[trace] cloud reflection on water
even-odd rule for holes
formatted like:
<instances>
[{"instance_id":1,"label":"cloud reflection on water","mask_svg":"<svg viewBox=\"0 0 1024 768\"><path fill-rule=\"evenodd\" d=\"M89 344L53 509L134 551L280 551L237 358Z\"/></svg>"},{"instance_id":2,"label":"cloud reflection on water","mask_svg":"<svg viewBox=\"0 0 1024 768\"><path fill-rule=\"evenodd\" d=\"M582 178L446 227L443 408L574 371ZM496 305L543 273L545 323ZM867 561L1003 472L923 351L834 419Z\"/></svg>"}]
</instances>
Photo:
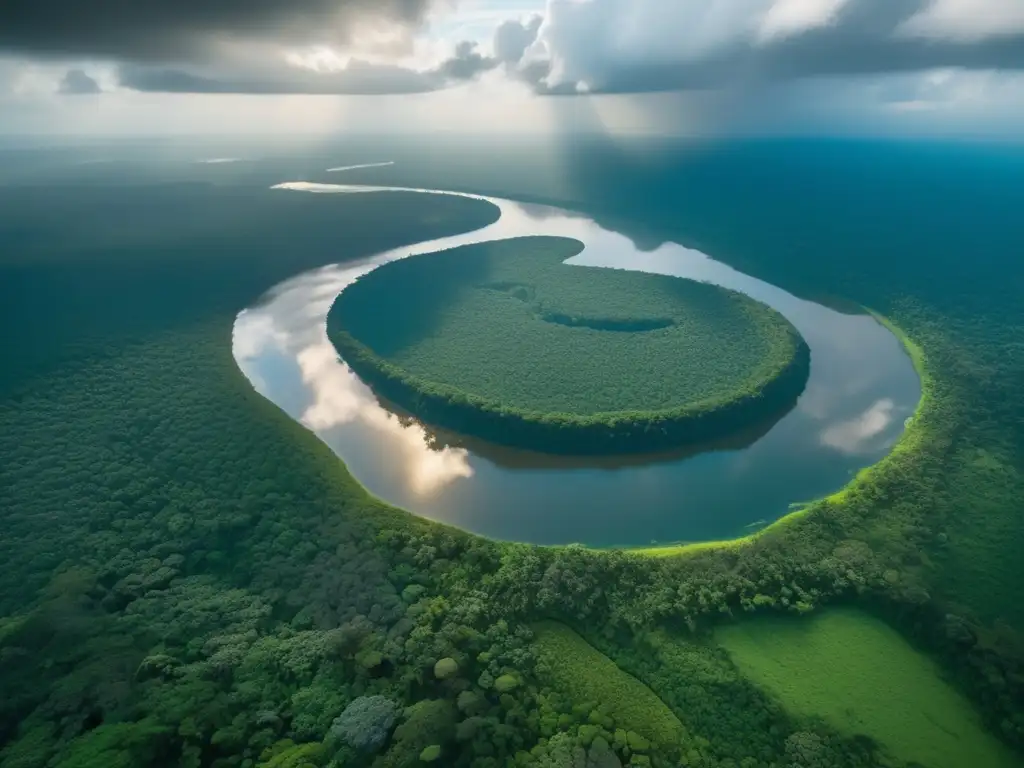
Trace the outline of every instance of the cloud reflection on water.
<instances>
[{"instance_id":1,"label":"cloud reflection on water","mask_svg":"<svg viewBox=\"0 0 1024 768\"><path fill-rule=\"evenodd\" d=\"M467 450L455 448L428 449L426 432L418 425L404 425L380 406L371 392L347 367L340 363L321 323L334 298L362 269L336 270L328 268L297 277L275 290L264 304L241 313L236 322L233 339L234 353L258 391L267 396L268 378L260 372L258 362L272 351L285 359L294 361L306 395L305 404L290 414L324 439L334 430L356 423L381 434L388 446L391 461L403 470L405 484L416 497L426 497L458 479L472 477Z\"/></svg>"},{"instance_id":2,"label":"cloud reflection on water","mask_svg":"<svg viewBox=\"0 0 1024 768\"><path fill-rule=\"evenodd\" d=\"M418 497L429 495L458 479L471 477L474 473L468 462L468 450L448 447L437 450L428 447L426 431L417 424L402 425L396 417L383 409L354 373L338 364L337 353L325 336L324 343L306 347L297 353L297 360L304 380L313 392L313 402L301 416L301 421L317 433L343 426L358 419L366 426L389 436L390 459L406 469L408 488Z\"/></svg>"},{"instance_id":3,"label":"cloud reflection on water","mask_svg":"<svg viewBox=\"0 0 1024 768\"><path fill-rule=\"evenodd\" d=\"M880 436L885 448L894 440L884 433L896 422L896 406L892 399L884 398L875 402L862 413L853 419L833 424L825 429L821 434L821 444L848 454L858 454L866 452L875 452L880 447L876 445Z\"/></svg>"}]
</instances>

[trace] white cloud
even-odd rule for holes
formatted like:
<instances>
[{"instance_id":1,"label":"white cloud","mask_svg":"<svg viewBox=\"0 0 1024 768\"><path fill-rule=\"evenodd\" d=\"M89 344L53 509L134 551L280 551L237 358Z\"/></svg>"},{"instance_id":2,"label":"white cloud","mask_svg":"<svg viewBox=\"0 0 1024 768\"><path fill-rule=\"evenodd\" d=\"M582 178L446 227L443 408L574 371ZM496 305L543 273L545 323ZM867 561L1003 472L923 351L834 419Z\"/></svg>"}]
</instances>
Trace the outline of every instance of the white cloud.
<instances>
[{"instance_id":1,"label":"white cloud","mask_svg":"<svg viewBox=\"0 0 1024 768\"><path fill-rule=\"evenodd\" d=\"M847 4L848 0L777 0L764 16L759 29L759 40L768 41L800 33L832 23L841 9Z\"/></svg>"},{"instance_id":2,"label":"white cloud","mask_svg":"<svg viewBox=\"0 0 1024 768\"><path fill-rule=\"evenodd\" d=\"M933 0L928 6L902 24L899 30L903 35L968 42L982 40L988 38L1024 34L1024 0Z\"/></svg>"},{"instance_id":3,"label":"white cloud","mask_svg":"<svg viewBox=\"0 0 1024 768\"><path fill-rule=\"evenodd\" d=\"M350 61L350 57L340 55L330 47L324 46L317 46L307 50L289 51L284 54L284 61L291 66L319 73L328 72L337 72L345 69Z\"/></svg>"}]
</instances>

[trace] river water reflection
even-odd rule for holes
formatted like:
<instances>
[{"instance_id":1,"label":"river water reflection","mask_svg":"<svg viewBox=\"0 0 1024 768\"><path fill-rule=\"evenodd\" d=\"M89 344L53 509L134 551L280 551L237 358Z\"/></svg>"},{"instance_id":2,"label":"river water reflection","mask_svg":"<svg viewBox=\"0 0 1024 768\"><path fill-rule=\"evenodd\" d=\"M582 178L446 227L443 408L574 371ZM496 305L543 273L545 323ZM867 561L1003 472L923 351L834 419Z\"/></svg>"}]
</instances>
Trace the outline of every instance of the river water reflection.
<instances>
[{"instance_id":1,"label":"river water reflection","mask_svg":"<svg viewBox=\"0 0 1024 768\"><path fill-rule=\"evenodd\" d=\"M868 315L847 314L797 297L672 242L649 252L640 252L627 237L605 229L583 215L487 197L502 210L499 221L478 231L389 251L362 262L329 266L297 276L271 289L259 303L238 314L232 348L238 364L257 390L323 439L372 493L411 512L494 538L548 544L579 542L593 546L627 546L736 537L778 518L794 504L834 492L860 469L876 462L891 449L920 398L920 381L898 339ZM457 439L442 440L385 407L339 358L326 336L325 317L336 295L357 276L386 261L470 243L524 235L558 235L580 239L587 248L567 263L637 270L702 280L739 290L781 311L799 330L811 348L811 374L798 406L773 424L762 425L744 439L696 453L586 462L502 450ZM296 182L278 186L292 192L361 193L380 189Z\"/></svg>"}]
</instances>

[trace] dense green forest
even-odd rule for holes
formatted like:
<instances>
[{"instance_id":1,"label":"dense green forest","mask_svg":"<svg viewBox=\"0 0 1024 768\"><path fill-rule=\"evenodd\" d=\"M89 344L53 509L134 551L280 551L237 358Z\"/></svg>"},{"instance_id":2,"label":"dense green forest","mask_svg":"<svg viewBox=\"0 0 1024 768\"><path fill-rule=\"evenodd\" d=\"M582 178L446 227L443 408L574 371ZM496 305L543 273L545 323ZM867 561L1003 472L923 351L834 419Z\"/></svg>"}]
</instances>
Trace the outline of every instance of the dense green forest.
<instances>
[{"instance_id":1,"label":"dense green forest","mask_svg":"<svg viewBox=\"0 0 1024 768\"><path fill-rule=\"evenodd\" d=\"M328 333L343 359L381 395L429 424L507 445L553 453L580 454L642 452L719 439L785 412L795 404L809 376L809 351L796 329L776 311L739 293L706 283L653 274L562 264L584 247L576 240L553 237L522 237L458 247L444 252L390 262L359 278L339 295L328 316Z\"/></svg>"},{"instance_id":2,"label":"dense green forest","mask_svg":"<svg viewBox=\"0 0 1024 768\"><path fill-rule=\"evenodd\" d=\"M934 439L921 440L903 460L907 471L925 473L931 484L874 500L875 515L901 520L917 518L928 532L918 543L915 566L930 596L987 627L985 635L1011 655L1020 653L1016 633L1024 630L1024 608L1015 585L1024 583L1024 515L1024 400L1018 394L1024 375L1024 275L1019 256L1024 250L1024 230L1015 223L1024 203L1024 153L1019 145L936 141L805 139L693 140L609 137L598 133L555 142L502 141L500 151L487 139L432 142L428 153L420 143L405 141L386 148L394 163L388 183L411 186L436 186L560 206L588 213L609 229L626 234L644 251L669 240L695 249L809 300L837 299L879 311L907 332L928 353L932 407L945 413L941 424L924 418ZM877 530L879 541L898 534L899 522ZM358 171L346 180L358 183L380 180ZM875 472L872 483L892 469Z\"/></svg>"},{"instance_id":3,"label":"dense green forest","mask_svg":"<svg viewBox=\"0 0 1024 768\"><path fill-rule=\"evenodd\" d=\"M0 190L0 313L5 331L15 335L0 373L0 558L0 764L4 766L473 766L712 766L738 768L904 765L910 740L837 720L832 699L806 710L791 705L784 689L745 665L741 643L717 633L734 622L754 639L764 618L800 628L850 602L900 631L901 650L889 636L870 635L876 655L924 653L935 669L907 671L910 700L942 690L972 703L986 730L1021 755L1024 746L1024 666L1019 634L1021 456L1021 273L1007 270L1007 258L1024 250L1015 222L1019 185L998 192L1001 171L986 167L953 190L923 169L894 163L891 175L865 182L861 154L754 171L749 157L702 160L682 169L673 215L630 209L628 177L615 168L617 203L563 193L573 205L632 213L653 232L691 242L793 290L844 296L890 316L924 351L926 399L896 452L847 488L742 546L710 547L678 558L500 544L419 520L370 498L320 442L253 391L230 356L233 315L276 281L311 267L482 225L495 215L485 204L393 194L321 198L232 187L10 187ZM829 174L846 195L883 183L897 195L888 209L864 193L859 212L825 202ZM973 223L987 227L983 249L961 232L964 187L986 199ZM842 669L852 650L825 635L812 668ZM751 235L786 256L772 261L742 243ZM580 162L580 189L597 189L597 165ZM928 208L930 228L912 227L913 204ZM941 257L939 245L962 246L956 259ZM523 181L520 193L557 196Z\"/></svg>"}]
</instances>

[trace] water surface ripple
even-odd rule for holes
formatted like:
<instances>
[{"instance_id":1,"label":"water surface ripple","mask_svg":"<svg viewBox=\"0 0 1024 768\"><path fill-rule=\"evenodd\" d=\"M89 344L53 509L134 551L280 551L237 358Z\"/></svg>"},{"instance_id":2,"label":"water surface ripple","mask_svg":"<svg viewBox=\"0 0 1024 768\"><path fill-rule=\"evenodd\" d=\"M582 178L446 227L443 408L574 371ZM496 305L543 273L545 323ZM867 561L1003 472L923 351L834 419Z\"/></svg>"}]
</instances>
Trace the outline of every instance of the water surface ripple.
<instances>
[{"instance_id":1,"label":"water surface ripple","mask_svg":"<svg viewBox=\"0 0 1024 768\"><path fill-rule=\"evenodd\" d=\"M920 381L899 341L869 315L844 313L798 297L673 242L643 253L625 236L603 228L586 216L554 208L473 195L461 195L494 203L502 211L498 221L477 231L394 249L356 263L333 265L306 272L273 287L257 304L239 313L233 331L233 353L242 371L260 393L321 437L372 493L411 512L494 538L548 544L579 542L594 546L627 546L733 538L779 518L793 505L839 490L858 470L880 460L896 442L920 397ZM811 348L811 373L797 407L773 424L763 425L738 443L708 446L705 452L599 461L573 461L499 449L470 441L445 440L385 407L339 358L326 336L325 317L336 295L356 277L388 261L465 244L524 235L553 235L577 238L586 249L567 263L636 270L701 280L738 290L778 310L796 326ZM318 193L413 191L429 194L458 194L445 191L291 182L276 189Z\"/></svg>"}]
</instances>

